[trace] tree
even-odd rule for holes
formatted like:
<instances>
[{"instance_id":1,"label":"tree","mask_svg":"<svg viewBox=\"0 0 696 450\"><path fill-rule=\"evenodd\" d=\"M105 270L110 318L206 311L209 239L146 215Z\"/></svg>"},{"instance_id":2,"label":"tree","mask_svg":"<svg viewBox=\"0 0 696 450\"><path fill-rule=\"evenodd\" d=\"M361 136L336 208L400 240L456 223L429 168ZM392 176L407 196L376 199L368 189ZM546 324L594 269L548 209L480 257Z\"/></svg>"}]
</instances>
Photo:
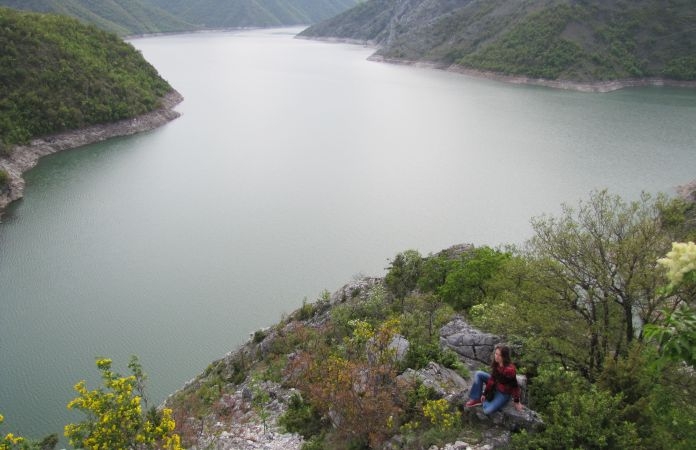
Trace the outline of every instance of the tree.
<instances>
[{"instance_id":1,"label":"tree","mask_svg":"<svg viewBox=\"0 0 696 450\"><path fill-rule=\"evenodd\" d=\"M453 263L445 278L444 282L437 290L438 295L447 303L457 310L465 310L478 303L487 295L486 285L498 272L503 262L509 258L511 254L502 252L486 247L480 247L472 250L462 255L460 260Z\"/></svg>"},{"instance_id":2,"label":"tree","mask_svg":"<svg viewBox=\"0 0 696 450\"><path fill-rule=\"evenodd\" d=\"M482 303L472 307L469 312L469 316L473 323L480 328L502 336L506 336L509 342L524 342L523 360L528 369L551 363L553 365L560 364L565 370L574 370L585 373L589 357L589 345L590 341L586 323L576 311L568 307L567 303L559 300L567 296L567 286L564 280L555 280L548 277L553 262L543 259L526 258L521 255L515 255L505 261L495 278L489 281L487 288L488 294Z\"/></svg>"},{"instance_id":3,"label":"tree","mask_svg":"<svg viewBox=\"0 0 696 450\"><path fill-rule=\"evenodd\" d=\"M589 369L591 373L601 369L605 354L624 354L629 343L639 337L640 325L655 321L668 296L658 290L664 282L664 276L656 270L656 260L670 244L662 228L660 211L666 200L661 196L656 199L644 193L639 200L628 203L604 190L592 193L588 202L581 202L576 210L564 204L559 218L545 216L531 220L535 235L531 241L531 253L535 258L551 260L546 277L556 283L561 279L565 285L558 299L584 319L590 336L589 349L590 354Z\"/></svg>"},{"instance_id":4,"label":"tree","mask_svg":"<svg viewBox=\"0 0 696 450\"><path fill-rule=\"evenodd\" d=\"M398 254L391 263L385 278L385 283L388 289L397 299L402 300L412 291L416 288L420 274L420 270L422 262L422 258L419 252L415 250L407 250Z\"/></svg>"},{"instance_id":5,"label":"tree","mask_svg":"<svg viewBox=\"0 0 696 450\"><path fill-rule=\"evenodd\" d=\"M143 415L142 406L144 399L143 391L145 376L136 357L132 357L129 367L134 375L123 377L111 370L112 360L104 358L97 359L96 363L105 387L89 391L84 380L77 383L75 389L79 395L68 403L68 408L80 410L87 416L85 420L77 424L68 424L65 428L65 436L69 438L70 444L78 448L93 450L107 449L122 449L135 450L156 449L181 450L179 435L174 433L175 423L171 418L172 410L165 408L161 412L153 409Z\"/></svg>"}]
</instances>

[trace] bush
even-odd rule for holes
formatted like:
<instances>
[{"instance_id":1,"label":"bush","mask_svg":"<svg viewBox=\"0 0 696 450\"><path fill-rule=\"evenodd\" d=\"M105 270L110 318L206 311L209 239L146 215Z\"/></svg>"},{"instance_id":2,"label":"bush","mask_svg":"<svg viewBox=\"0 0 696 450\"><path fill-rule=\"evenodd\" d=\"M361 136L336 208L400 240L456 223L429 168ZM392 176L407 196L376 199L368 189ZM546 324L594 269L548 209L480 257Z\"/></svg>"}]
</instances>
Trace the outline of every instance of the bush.
<instances>
[{"instance_id":1,"label":"bush","mask_svg":"<svg viewBox=\"0 0 696 450\"><path fill-rule=\"evenodd\" d=\"M313 437L320 435L324 425L322 421L321 416L309 403L304 402L303 398L299 394L295 393L290 399L288 409L285 414L281 416L278 420L279 425L285 428L286 431L300 434L305 440L309 440Z\"/></svg>"},{"instance_id":2,"label":"bush","mask_svg":"<svg viewBox=\"0 0 696 450\"><path fill-rule=\"evenodd\" d=\"M523 432L513 436L512 441L513 447L517 449L537 449L558 450L587 448L598 449L630 449L639 447L639 440L635 424L624 421L621 407L622 395L613 396L608 392L600 390L593 386L584 392L572 391L560 392L549 405L545 417L546 429L538 434L530 434Z\"/></svg>"},{"instance_id":3,"label":"bush","mask_svg":"<svg viewBox=\"0 0 696 450\"><path fill-rule=\"evenodd\" d=\"M9 174L4 170L0 169L0 192L4 191L9 185Z\"/></svg>"}]
</instances>

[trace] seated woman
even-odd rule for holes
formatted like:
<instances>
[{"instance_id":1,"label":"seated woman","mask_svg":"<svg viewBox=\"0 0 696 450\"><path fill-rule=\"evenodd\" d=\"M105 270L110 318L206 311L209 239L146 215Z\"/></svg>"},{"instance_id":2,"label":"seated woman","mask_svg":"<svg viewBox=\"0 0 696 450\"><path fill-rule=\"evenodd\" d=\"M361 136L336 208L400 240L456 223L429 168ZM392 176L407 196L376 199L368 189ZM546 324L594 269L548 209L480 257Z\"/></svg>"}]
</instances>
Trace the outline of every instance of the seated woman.
<instances>
[{"instance_id":1,"label":"seated woman","mask_svg":"<svg viewBox=\"0 0 696 450\"><path fill-rule=\"evenodd\" d=\"M502 345L498 345L495 349L493 362L491 368L491 374L483 371L477 371L474 377L474 381L469 394L470 399L465 406L471 407L483 405L483 411L487 415L499 410L512 398L514 402L515 407L519 412L523 408L520 402L520 390L516 376L516 367L511 361L509 347Z\"/></svg>"}]
</instances>

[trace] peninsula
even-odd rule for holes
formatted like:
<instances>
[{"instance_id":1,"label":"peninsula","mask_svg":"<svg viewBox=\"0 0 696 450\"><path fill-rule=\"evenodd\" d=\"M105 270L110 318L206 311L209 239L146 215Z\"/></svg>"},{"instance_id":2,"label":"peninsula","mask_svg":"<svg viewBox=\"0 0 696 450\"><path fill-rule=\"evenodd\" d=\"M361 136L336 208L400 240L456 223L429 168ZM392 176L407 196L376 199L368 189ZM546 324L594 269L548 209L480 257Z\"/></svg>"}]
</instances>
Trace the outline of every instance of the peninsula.
<instances>
[{"instance_id":1,"label":"peninsula","mask_svg":"<svg viewBox=\"0 0 696 450\"><path fill-rule=\"evenodd\" d=\"M179 116L173 109L183 98L157 72L134 47L117 36L65 16L24 12L0 7L0 40L3 44L3 51L0 55L0 78L3 88L0 92L0 214L10 202L22 197L24 186L23 173L35 165L41 156L114 137L150 130Z\"/></svg>"}]
</instances>

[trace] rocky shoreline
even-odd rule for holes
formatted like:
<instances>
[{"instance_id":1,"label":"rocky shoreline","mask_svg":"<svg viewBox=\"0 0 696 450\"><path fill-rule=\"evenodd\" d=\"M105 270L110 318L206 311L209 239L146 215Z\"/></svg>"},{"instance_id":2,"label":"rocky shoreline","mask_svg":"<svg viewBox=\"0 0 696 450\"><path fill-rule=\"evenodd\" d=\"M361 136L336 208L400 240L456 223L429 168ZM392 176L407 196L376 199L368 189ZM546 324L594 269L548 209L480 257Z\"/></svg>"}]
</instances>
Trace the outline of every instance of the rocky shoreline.
<instances>
[{"instance_id":1,"label":"rocky shoreline","mask_svg":"<svg viewBox=\"0 0 696 450\"><path fill-rule=\"evenodd\" d=\"M657 77L643 78L621 79L605 81L587 82L568 80L554 80L521 76L514 76L493 72L471 69L455 64L449 65L426 61L401 59L397 58L387 58L381 55L373 54L367 59L371 61L436 69L478 78L514 84L521 84L548 87L558 89L592 93L606 93L625 88L636 87L665 86L669 87L696 88L696 81L681 81ZM334 43L342 43L360 45L378 50L379 46L370 41L347 38L299 36L295 38Z\"/></svg>"},{"instance_id":2,"label":"rocky shoreline","mask_svg":"<svg viewBox=\"0 0 696 450\"><path fill-rule=\"evenodd\" d=\"M567 80L554 80L521 76L506 75L498 73L466 68L457 64L445 65L423 61L386 58L380 55L372 55L367 59L372 61L437 69L460 74L477 78L509 83L548 87L558 89L592 93L605 93L632 87L660 87L665 86L669 87L696 88L696 81L683 81L667 79L657 77L629 79L622 79L606 81L586 82ZM345 43L354 43L349 41Z\"/></svg>"},{"instance_id":3,"label":"rocky shoreline","mask_svg":"<svg viewBox=\"0 0 696 450\"><path fill-rule=\"evenodd\" d=\"M162 107L158 109L134 118L126 119L112 123L96 125L81 129L74 130L34 139L27 145L18 145L11 148L7 156L0 157L0 169L5 170L10 178L7 187L0 192L0 217L10 203L23 197L25 182L22 175L37 164L41 157L61 151L103 141L115 137L126 136L154 129L167 123L179 117L180 113L172 109L183 100L183 96L178 92L173 90L162 98Z\"/></svg>"}]
</instances>

